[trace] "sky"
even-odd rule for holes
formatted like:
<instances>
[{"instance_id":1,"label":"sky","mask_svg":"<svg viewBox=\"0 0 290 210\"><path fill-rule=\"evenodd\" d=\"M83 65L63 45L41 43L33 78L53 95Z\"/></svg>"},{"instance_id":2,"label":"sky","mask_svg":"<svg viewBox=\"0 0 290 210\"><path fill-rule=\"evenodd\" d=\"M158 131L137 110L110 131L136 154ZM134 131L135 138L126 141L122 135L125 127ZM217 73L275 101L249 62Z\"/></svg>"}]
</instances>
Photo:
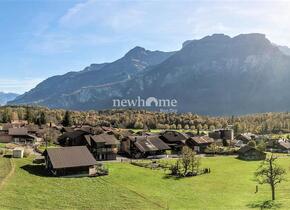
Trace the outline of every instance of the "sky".
<instances>
[{"instance_id":1,"label":"sky","mask_svg":"<svg viewBox=\"0 0 290 210\"><path fill-rule=\"evenodd\" d=\"M48 77L63 74L70 71L79 71L93 63L111 62L121 57L134 46L141 46L150 50L172 51L180 49L182 44L186 40L198 39L216 33L222 33L233 36L243 33L264 33L273 43L290 46L290 1L244 0L240 1L236 0L227 1L217 0L208 1L204 0L198 1L166 0L129 0L35 0L0 0L0 91L22 93L26 92Z\"/></svg>"}]
</instances>

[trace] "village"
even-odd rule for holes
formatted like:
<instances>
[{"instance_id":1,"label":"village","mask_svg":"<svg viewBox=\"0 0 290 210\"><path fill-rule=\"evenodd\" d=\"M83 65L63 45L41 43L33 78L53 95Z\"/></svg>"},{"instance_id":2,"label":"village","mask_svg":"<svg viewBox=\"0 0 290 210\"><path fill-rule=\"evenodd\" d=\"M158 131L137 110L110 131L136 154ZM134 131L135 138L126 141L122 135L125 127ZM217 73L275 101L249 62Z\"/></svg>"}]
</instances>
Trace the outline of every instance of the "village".
<instances>
[{"instance_id":1,"label":"village","mask_svg":"<svg viewBox=\"0 0 290 210\"><path fill-rule=\"evenodd\" d=\"M68 127L50 124L39 126L34 124L30 124L26 121L13 121L10 123L5 123L0 126L0 142L2 145L2 155L11 153L13 158L20 158L31 155L35 155L34 163L41 163L45 164L45 168L51 175L60 176L70 176L74 175L91 176L102 175L110 172L102 170L103 164L109 161L132 161L140 159L147 160L170 159L178 158L181 154L182 150L185 146L189 148L196 154L200 156L235 156L240 159L245 160L264 160L266 157L266 152L271 152L288 154L290 151L290 142L286 139L272 139L267 135L258 135L250 133L243 133L235 135L232 128L217 129L212 131L191 131L165 130L157 132L149 130L142 130L136 131L128 129L122 129L102 126L76 125ZM53 132L53 142L48 142L44 140L46 135L52 135Z\"/></svg>"}]
</instances>

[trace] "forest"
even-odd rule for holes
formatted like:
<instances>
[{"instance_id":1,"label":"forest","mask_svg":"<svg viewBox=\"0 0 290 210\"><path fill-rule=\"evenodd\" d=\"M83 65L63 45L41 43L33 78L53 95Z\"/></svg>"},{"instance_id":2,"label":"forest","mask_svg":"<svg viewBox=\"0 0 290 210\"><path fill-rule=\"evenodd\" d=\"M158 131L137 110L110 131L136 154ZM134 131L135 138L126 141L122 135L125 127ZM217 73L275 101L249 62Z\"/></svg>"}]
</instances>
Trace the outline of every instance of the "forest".
<instances>
[{"instance_id":1,"label":"forest","mask_svg":"<svg viewBox=\"0 0 290 210\"><path fill-rule=\"evenodd\" d=\"M136 129L156 129L201 130L212 130L222 128L232 127L237 135L238 133L251 132L257 134L268 134L272 133L277 134L286 133L290 133L290 115L288 112L272 113L261 113L238 116L221 116L219 117L203 116L192 113L169 113L155 112L144 110L133 110L129 109L123 110L119 109L96 111L88 111L84 112L80 111L68 111L60 109L50 109L43 107L35 106L2 106L0 109L0 123L7 123L19 120L25 120L31 123L42 125L43 124L62 124L63 120L66 119L66 125L81 125L104 126L119 128Z\"/></svg>"}]
</instances>

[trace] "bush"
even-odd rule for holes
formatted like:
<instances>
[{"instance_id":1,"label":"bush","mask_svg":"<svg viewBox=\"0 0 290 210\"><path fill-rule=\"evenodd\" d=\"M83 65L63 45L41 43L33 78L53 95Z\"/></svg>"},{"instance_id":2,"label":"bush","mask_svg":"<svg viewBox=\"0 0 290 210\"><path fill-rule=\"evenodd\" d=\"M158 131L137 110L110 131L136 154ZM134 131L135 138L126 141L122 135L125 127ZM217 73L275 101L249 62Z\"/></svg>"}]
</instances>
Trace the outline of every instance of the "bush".
<instances>
[{"instance_id":1,"label":"bush","mask_svg":"<svg viewBox=\"0 0 290 210\"><path fill-rule=\"evenodd\" d=\"M6 154L6 149L0 148L0 154L1 156Z\"/></svg>"},{"instance_id":2,"label":"bush","mask_svg":"<svg viewBox=\"0 0 290 210\"><path fill-rule=\"evenodd\" d=\"M31 149L25 149L24 152L24 157L29 157L30 156L32 152Z\"/></svg>"}]
</instances>

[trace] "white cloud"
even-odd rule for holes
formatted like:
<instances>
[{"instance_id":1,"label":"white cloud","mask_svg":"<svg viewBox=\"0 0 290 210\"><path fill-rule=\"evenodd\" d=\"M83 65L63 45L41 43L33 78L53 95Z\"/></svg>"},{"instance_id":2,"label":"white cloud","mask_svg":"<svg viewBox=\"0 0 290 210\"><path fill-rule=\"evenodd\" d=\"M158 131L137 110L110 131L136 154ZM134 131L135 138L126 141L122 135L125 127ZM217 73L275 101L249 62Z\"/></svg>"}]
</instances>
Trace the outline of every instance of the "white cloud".
<instances>
[{"instance_id":1,"label":"white cloud","mask_svg":"<svg viewBox=\"0 0 290 210\"><path fill-rule=\"evenodd\" d=\"M54 31L45 31L41 37L33 41L32 48L47 53L69 53L77 50L81 47L92 47L105 45L111 43L118 45L129 45L134 41L137 45L148 44L149 47L154 46L154 49L160 49L160 45L165 50L176 50L185 39L191 39L198 38L215 33L224 33L233 36L242 33L258 32L266 34L273 42L290 45L290 39L288 35L290 32L290 24L289 20L290 3L286 1L205 1L113 1L106 1L88 0L81 3L77 3L66 11L59 19Z\"/></svg>"}]
</instances>

